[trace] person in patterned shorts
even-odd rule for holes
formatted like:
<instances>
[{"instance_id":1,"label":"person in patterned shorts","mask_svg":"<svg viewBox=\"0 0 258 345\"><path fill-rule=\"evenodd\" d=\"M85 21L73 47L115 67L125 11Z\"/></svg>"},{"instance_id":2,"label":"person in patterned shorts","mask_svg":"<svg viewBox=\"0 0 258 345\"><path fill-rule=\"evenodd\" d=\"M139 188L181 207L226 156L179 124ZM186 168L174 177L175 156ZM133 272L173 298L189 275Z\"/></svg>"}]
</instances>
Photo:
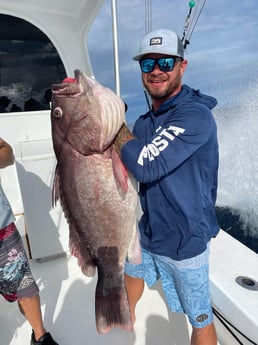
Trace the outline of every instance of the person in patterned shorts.
<instances>
[{"instance_id":1,"label":"person in patterned shorts","mask_svg":"<svg viewBox=\"0 0 258 345\"><path fill-rule=\"evenodd\" d=\"M2 188L0 178L0 294L9 302L17 301L20 311L32 326L31 345L41 344L42 345L58 345L54 340L49 332L44 328L40 304L39 289L33 277L22 241L21 237L15 225L15 218L8 200ZM7 142L0 138L0 170L13 164L15 159L12 148Z\"/></svg>"}]
</instances>

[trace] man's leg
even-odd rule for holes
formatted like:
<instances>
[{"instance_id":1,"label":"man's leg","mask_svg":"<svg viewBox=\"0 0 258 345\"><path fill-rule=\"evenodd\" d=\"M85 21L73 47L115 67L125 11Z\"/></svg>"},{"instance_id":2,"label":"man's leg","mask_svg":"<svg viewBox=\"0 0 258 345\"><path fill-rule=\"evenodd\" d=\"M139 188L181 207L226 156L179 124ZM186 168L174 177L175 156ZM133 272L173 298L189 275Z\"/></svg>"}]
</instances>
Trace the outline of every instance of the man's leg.
<instances>
[{"instance_id":1,"label":"man's leg","mask_svg":"<svg viewBox=\"0 0 258 345\"><path fill-rule=\"evenodd\" d=\"M35 338L37 340L46 333L46 330L44 329L41 310L40 303L40 299L39 295L35 295L34 297L28 298L29 297L19 299L18 302L19 308L21 312L28 321L30 324L33 330L34 330Z\"/></svg>"},{"instance_id":2,"label":"man's leg","mask_svg":"<svg viewBox=\"0 0 258 345\"><path fill-rule=\"evenodd\" d=\"M193 329L191 339L191 345L217 345L217 337L215 328L213 323L212 323L202 328L197 328L193 327Z\"/></svg>"},{"instance_id":3,"label":"man's leg","mask_svg":"<svg viewBox=\"0 0 258 345\"><path fill-rule=\"evenodd\" d=\"M128 298L131 312L132 320L134 324L136 319L135 314L135 310L137 302L138 302L142 295L144 290L144 280L142 279L137 278L129 276L125 274L125 283L127 291Z\"/></svg>"}]
</instances>

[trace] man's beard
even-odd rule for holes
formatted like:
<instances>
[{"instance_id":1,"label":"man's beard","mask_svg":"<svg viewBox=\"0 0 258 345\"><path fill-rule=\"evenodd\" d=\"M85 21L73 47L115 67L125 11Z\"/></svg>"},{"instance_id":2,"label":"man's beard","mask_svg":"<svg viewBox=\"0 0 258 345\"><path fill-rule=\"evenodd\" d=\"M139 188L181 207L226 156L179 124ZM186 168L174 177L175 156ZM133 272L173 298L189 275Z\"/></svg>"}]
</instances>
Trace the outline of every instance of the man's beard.
<instances>
[{"instance_id":1,"label":"man's beard","mask_svg":"<svg viewBox=\"0 0 258 345\"><path fill-rule=\"evenodd\" d=\"M165 100L169 98L176 93L178 89L181 84L181 76L178 74L173 81L173 83L168 84L168 87L164 90L152 90L150 86L149 88L149 83L144 83L144 85L149 94L153 100L160 100L164 99Z\"/></svg>"},{"instance_id":2,"label":"man's beard","mask_svg":"<svg viewBox=\"0 0 258 345\"><path fill-rule=\"evenodd\" d=\"M155 100L160 100L165 99L169 97L170 93L168 90L166 90L162 92L155 92L157 93L150 92L147 88L149 95L150 93L151 98Z\"/></svg>"}]
</instances>

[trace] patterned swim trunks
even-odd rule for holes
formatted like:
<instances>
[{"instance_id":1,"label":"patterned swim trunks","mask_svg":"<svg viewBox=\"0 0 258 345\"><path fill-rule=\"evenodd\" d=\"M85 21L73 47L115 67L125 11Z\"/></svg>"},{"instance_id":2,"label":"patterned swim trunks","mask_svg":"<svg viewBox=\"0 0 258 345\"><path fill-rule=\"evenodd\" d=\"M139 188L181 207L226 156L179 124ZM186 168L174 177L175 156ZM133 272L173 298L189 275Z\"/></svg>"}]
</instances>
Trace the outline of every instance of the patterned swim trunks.
<instances>
[{"instance_id":1,"label":"patterned swim trunks","mask_svg":"<svg viewBox=\"0 0 258 345\"><path fill-rule=\"evenodd\" d=\"M24 249L21 237L14 223L11 223L10 225L0 230L0 292L7 301L12 302L25 297L32 297L38 294L39 290L37 285L32 275L29 265L25 250Z\"/></svg>"},{"instance_id":2,"label":"patterned swim trunks","mask_svg":"<svg viewBox=\"0 0 258 345\"><path fill-rule=\"evenodd\" d=\"M209 249L196 257L180 261L176 261L164 256L154 254L142 248L142 263L137 266L126 261L125 268L125 273L130 276L143 279L149 287L153 286L160 278L167 303L172 312L181 312L186 314L192 326L198 328L202 328L213 322L213 316L209 290L209 266L208 261L209 253Z\"/></svg>"}]
</instances>

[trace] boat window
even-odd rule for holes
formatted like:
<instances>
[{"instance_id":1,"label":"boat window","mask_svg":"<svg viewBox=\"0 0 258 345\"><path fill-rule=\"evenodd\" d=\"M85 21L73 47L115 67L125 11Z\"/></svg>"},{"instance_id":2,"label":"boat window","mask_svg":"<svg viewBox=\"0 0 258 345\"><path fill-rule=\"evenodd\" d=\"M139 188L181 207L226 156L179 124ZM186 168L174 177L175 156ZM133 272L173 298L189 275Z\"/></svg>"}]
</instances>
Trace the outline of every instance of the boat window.
<instances>
[{"instance_id":1,"label":"boat window","mask_svg":"<svg viewBox=\"0 0 258 345\"><path fill-rule=\"evenodd\" d=\"M66 77L65 69L56 49L52 43L44 33L32 24L22 19L13 16L0 14L0 113L6 112L23 111L31 111L49 109L49 103L51 96L51 84L58 83Z\"/></svg>"}]
</instances>

